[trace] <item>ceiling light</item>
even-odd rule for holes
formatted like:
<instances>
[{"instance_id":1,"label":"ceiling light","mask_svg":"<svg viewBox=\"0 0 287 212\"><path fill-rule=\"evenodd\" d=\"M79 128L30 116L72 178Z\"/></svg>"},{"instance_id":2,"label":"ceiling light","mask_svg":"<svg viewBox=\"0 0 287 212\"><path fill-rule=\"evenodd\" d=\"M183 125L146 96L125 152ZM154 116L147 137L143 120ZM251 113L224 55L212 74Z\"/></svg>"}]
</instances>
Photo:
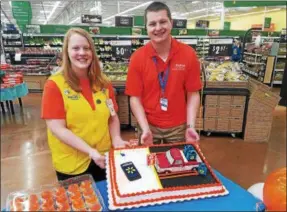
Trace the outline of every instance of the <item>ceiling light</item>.
<instances>
[{"instance_id":1,"label":"ceiling light","mask_svg":"<svg viewBox=\"0 0 287 212\"><path fill-rule=\"evenodd\" d=\"M212 14L208 14L200 16L190 18L187 20L191 20L200 18L205 17L212 16L221 15L218 13L214 13Z\"/></svg>"},{"instance_id":2,"label":"ceiling light","mask_svg":"<svg viewBox=\"0 0 287 212\"><path fill-rule=\"evenodd\" d=\"M213 10L217 9L222 8L222 5L218 5L220 6L216 6L209 8L205 8L198 10L193 11L181 14L183 15L187 15L195 13L202 12L206 10Z\"/></svg>"},{"instance_id":3,"label":"ceiling light","mask_svg":"<svg viewBox=\"0 0 287 212\"><path fill-rule=\"evenodd\" d=\"M43 24L47 24L47 23L50 19L59 5L60 3L60 1L57 1L54 5L54 6L49 15L47 18L46 22Z\"/></svg>"},{"instance_id":4,"label":"ceiling light","mask_svg":"<svg viewBox=\"0 0 287 212\"><path fill-rule=\"evenodd\" d=\"M124 11L116 14L102 20L104 21L114 18L116 16L122 15L129 12L144 6L148 5L154 1L148 1L148 2L141 4L137 6Z\"/></svg>"},{"instance_id":5,"label":"ceiling light","mask_svg":"<svg viewBox=\"0 0 287 212\"><path fill-rule=\"evenodd\" d=\"M264 11L253 12L241 14L235 15L229 15L225 16L228 18L233 17L238 17L250 15L264 13L270 12L277 11L281 10L281 8L276 8L278 9L275 9Z\"/></svg>"},{"instance_id":6,"label":"ceiling light","mask_svg":"<svg viewBox=\"0 0 287 212\"><path fill-rule=\"evenodd\" d=\"M195 4L201 2L199 1L193 1L192 4Z\"/></svg>"}]
</instances>

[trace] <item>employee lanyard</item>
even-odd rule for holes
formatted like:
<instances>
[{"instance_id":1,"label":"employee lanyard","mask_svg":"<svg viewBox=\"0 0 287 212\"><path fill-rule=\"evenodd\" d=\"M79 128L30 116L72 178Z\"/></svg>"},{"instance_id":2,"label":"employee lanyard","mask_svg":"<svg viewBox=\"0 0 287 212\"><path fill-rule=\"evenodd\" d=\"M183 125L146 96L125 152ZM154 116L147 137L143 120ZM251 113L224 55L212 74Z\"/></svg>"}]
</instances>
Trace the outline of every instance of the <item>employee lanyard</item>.
<instances>
[{"instance_id":1,"label":"employee lanyard","mask_svg":"<svg viewBox=\"0 0 287 212\"><path fill-rule=\"evenodd\" d=\"M167 69L164 72L163 77L162 75L159 71L158 76L158 77L161 89L162 95L164 97L165 90L167 83L169 72L170 68L168 63ZM152 59L156 66L157 68L157 61L156 57L153 57Z\"/></svg>"}]
</instances>

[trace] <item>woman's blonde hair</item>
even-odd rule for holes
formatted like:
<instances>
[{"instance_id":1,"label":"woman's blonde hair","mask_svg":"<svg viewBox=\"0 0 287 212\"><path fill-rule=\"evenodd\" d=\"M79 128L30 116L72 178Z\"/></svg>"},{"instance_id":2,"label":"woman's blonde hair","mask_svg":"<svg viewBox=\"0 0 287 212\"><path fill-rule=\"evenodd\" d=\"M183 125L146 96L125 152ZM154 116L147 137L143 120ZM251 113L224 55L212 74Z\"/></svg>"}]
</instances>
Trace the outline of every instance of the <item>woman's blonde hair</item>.
<instances>
[{"instance_id":1,"label":"woman's blonde hair","mask_svg":"<svg viewBox=\"0 0 287 212\"><path fill-rule=\"evenodd\" d=\"M83 29L79 28L72 28L67 31L67 32L65 36L64 41L62 52L62 63L61 70L65 79L65 80L72 89L77 92L81 92L81 88L79 84L79 80L72 68L68 53L68 48L70 37L75 33L80 35L86 38L90 46L90 48L92 52L92 61L88 69L88 73L87 75L89 79L90 85L94 92L108 87L108 85L110 82L107 77L103 74L101 70L99 61L97 56L96 53L93 40L89 34L88 32Z\"/></svg>"}]
</instances>

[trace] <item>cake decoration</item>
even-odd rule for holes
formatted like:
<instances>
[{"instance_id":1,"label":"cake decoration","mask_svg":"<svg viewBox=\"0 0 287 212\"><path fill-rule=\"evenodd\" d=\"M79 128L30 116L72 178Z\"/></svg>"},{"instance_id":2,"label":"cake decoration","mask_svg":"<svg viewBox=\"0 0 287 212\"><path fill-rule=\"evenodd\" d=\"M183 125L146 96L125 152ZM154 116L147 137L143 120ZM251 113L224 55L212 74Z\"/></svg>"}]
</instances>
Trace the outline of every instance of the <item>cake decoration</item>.
<instances>
[{"instance_id":1,"label":"cake decoration","mask_svg":"<svg viewBox=\"0 0 287 212\"><path fill-rule=\"evenodd\" d=\"M229 194L228 192L213 172L210 166L203 155L198 145L187 143L179 143L175 144L169 144L146 146L136 146L127 148L113 149L106 155L107 173L107 181L109 204L109 209L113 210L120 209L134 208L151 205L204 198L213 198ZM140 177L135 180L130 180L128 171L135 173L134 167L136 171L136 175L140 173ZM121 157L119 152L124 153L126 157ZM126 167L132 167L128 170L123 168L124 163Z\"/></svg>"}]
</instances>

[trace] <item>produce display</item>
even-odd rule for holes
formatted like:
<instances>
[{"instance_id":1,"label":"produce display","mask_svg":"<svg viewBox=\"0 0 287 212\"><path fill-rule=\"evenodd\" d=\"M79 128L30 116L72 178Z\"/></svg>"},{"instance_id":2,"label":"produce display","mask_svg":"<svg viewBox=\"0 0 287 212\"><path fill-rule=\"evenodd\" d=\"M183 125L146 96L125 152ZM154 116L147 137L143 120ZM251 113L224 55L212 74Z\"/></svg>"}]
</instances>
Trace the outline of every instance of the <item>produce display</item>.
<instances>
[{"instance_id":1,"label":"produce display","mask_svg":"<svg viewBox=\"0 0 287 212\"><path fill-rule=\"evenodd\" d=\"M282 81L283 77L283 73L285 72L276 72L274 78L275 81Z\"/></svg>"},{"instance_id":2,"label":"produce display","mask_svg":"<svg viewBox=\"0 0 287 212\"><path fill-rule=\"evenodd\" d=\"M285 64L287 64L283 61L279 61L281 62L277 62L276 67L276 69L284 69L285 68Z\"/></svg>"},{"instance_id":3,"label":"produce display","mask_svg":"<svg viewBox=\"0 0 287 212\"><path fill-rule=\"evenodd\" d=\"M38 37L33 38L31 37L24 37L24 44L26 47L33 46L45 46L47 47L62 46L63 42L63 38L50 38L44 37L46 38Z\"/></svg>"},{"instance_id":4,"label":"produce display","mask_svg":"<svg viewBox=\"0 0 287 212\"><path fill-rule=\"evenodd\" d=\"M124 63L108 62L107 61L104 65L104 72L122 72L127 73L128 68L128 64Z\"/></svg>"},{"instance_id":5,"label":"produce display","mask_svg":"<svg viewBox=\"0 0 287 212\"><path fill-rule=\"evenodd\" d=\"M76 211L101 211L105 210L105 208L101 195L95 187L95 183L90 175L85 175L73 178L63 181L56 185L52 186L48 186L42 189L36 189L32 191L21 191L9 194L6 204L6 208L10 211Z\"/></svg>"},{"instance_id":6,"label":"produce display","mask_svg":"<svg viewBox=\"0 0 287 212\"><path fill-rule=\"evenodd\" d=\"M248 77L247 75L243 74L242 74L240 65L238 64L240 63L226 62L210 62L206 68L205 70L206 76L206 80L209 81L225 81L232 82L247 81Z\"/></svg>"},{"instance_id":7,"label":"produce display","mask_svg":"<svg viewBox=\"0 0 287 212\"><path fill-rule=\"evenodd\" d=\"M280 43L278 53L278 55L286 55L286 43Z\"/></svg>"}]
</instances>

